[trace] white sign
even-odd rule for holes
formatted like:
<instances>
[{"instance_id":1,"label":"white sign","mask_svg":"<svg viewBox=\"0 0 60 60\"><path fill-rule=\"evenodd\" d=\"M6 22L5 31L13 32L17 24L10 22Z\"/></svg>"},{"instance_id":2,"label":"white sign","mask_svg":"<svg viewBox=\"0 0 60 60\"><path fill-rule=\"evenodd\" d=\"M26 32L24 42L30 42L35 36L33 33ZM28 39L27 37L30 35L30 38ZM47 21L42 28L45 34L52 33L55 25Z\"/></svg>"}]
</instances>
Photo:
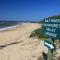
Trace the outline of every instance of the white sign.
<instances>
[{"instance_id":1,"label":"white sign","mask_svg":"<svg viewBox=\"0 0 60 60\"><path fill-rule=\"evenodd\" d=\"M54 49L54 46L53 45L46 42L45 41L45 45L47 45L50 49Z\"/></svg>"}]
</instances>

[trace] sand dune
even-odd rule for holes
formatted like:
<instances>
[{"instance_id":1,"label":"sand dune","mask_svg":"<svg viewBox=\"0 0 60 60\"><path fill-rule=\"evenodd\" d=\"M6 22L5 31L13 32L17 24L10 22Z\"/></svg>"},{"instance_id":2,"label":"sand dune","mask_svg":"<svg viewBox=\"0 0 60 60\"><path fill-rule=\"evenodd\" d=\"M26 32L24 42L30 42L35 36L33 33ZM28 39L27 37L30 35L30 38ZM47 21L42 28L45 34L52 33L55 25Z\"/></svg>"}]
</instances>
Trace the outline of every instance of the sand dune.
<instances>
[{"instance_id":1,"label":"sand dune","mask_svg":"<svg viewBox=\"0 0 60 60\"><path fill-rule=\"evenodd\" d=\"M36 29L41 28L41 24L33 23L22 23L22 25L19 25L15 28L8 30L0 32L0 56L0 60L37 60L37 58L41 55L42 55L43 50L44 51L47 51L47 48L43 45L41 41L40 42L37 38L33 39L35 38L29 38L29 36L33 30L34 31ZM1 48L2 45L4 47Z\"/></svg>"}]
</instances>

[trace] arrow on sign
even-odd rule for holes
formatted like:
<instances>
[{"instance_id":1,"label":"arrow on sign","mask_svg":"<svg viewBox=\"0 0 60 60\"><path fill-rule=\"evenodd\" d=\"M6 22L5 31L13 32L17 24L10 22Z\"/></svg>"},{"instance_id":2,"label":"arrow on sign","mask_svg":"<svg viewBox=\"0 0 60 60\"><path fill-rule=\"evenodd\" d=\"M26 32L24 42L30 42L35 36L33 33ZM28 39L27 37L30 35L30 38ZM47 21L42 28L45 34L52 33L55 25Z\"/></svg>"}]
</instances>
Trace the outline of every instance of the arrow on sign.
<instances>
[{"instance_id":1,"label":"arrow on sign","mask_svg":"<svg viewBox=\"0 0 60 60\"><path fill-rule=\"evenodd\" d=\"M50 49L54 49L54 46L53 45L46 42L45 41L45 45L49 47Z\"/></svg>"}]
</instances>

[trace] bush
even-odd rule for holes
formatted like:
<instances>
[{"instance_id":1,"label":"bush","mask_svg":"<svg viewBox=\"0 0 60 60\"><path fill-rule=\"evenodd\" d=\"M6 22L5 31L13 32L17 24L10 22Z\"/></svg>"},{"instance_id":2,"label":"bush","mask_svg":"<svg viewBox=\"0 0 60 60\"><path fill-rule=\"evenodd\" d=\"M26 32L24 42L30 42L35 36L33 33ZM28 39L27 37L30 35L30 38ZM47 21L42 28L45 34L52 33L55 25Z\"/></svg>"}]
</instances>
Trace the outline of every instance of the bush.
<instances>
[{"instance_id":1,"label":"bush","mask_svg":"<svg viewBox=\"0 0 60 60\"><path fill-rule=\"evenodd\" d=\"M42 39L46 39L48 37L44 34L43 27L42 29L38 29L32 32L30 36L31 37L35 37L36 36L40 39L41 38Z\"/></svg>"}]
</instances>

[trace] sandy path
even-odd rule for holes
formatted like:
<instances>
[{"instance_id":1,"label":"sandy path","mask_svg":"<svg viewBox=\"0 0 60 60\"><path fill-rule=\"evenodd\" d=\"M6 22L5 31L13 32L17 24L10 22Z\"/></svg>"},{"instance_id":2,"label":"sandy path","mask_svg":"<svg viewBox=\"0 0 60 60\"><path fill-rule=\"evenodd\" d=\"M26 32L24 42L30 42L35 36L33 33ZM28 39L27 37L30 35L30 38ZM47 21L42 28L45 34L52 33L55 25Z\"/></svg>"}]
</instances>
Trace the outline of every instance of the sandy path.
<instances>
[{"instance_id":1,"label":"sandy path","mask_svg":"<svg viewBox=\"0 0 60 60\"><path fill-rule=\"evenodd\" d=\"M0 50L0 60L37 60L37 58L41 55L43 51L47 51L46 47L44 46L43 45L36 37L36 39L32 38L29 38L29 36L33 30L37 29L41 27L41 25L36 23L26 23L28 24L25 23L23 24L21 25L23 26L18 26L17 28L6 31L2 32L0 32L0 45L7 45L7 46L1 49ZM14 44L10 44L16 42L18 43L16 44L17 43Z\"/></svg>"}]
</instances>

